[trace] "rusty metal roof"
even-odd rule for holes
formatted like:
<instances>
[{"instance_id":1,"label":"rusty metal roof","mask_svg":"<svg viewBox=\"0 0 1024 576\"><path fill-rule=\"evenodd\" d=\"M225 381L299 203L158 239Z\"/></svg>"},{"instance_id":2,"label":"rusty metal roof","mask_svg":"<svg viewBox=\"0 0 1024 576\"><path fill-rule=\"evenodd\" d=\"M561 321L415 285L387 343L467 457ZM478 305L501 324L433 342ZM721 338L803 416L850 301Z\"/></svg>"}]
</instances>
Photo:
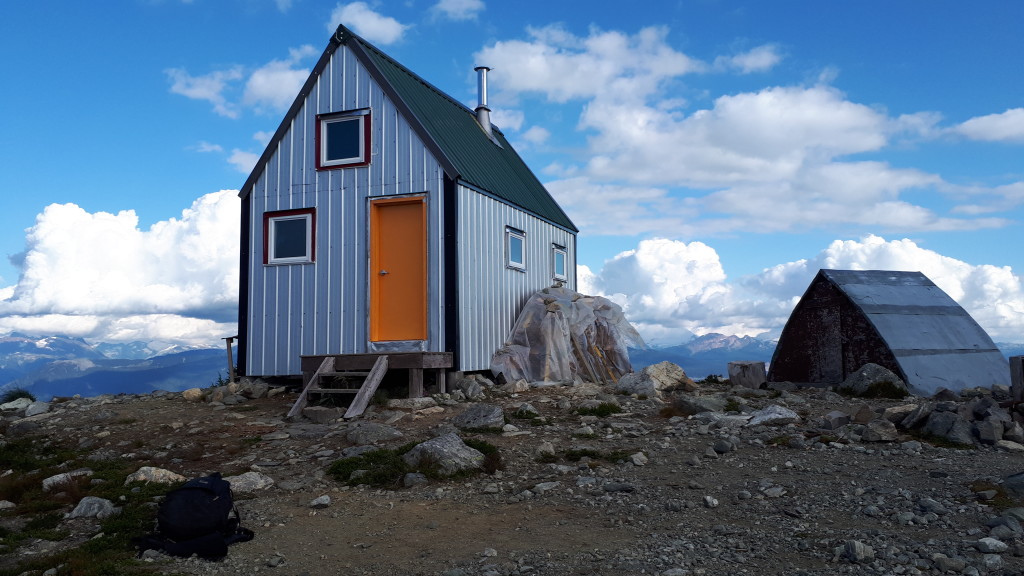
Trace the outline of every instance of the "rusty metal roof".
<instances>
[{"instance_id":1,"label":"rusty metal roof","mask_svg":"<svg viewBox=\"0 0 1024 576\"><path fill-rule=\"evenodd\" d=\"M821 270L820 274L848 297L854 306L860 309L892 351L906 378L908 385L918 393L932 394L940 388L955 390L976 386L1009 385L1008 362L988 335L966 311L921 272L864 270Z\"/></svg>"}]
</instances>

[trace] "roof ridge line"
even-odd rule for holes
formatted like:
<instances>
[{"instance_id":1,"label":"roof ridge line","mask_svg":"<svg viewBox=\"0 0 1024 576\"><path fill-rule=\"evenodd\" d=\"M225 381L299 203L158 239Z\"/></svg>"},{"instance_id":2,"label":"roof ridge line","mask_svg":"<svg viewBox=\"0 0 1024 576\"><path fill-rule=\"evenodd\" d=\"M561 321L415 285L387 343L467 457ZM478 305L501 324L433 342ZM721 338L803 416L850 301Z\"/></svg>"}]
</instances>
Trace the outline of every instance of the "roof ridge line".
<instances>
[{"instance_id":1,"label":"roof ridge line","mask_svg":"<svg viewBox=\"0 0 1024 576\"><path fill-rule=\"evenodd\" d=\"M355 40L361 44L364 48L371 50L380 57L386 60L397 68L449 102L457 106L467 113L475 117L476 115L472 108L457 100L449 94L436 86L408 68L390 56L382 50L362 37L356 34L340 23L335 36L338 41L343 44L350 38ZM491 123L494 128L498 127Z\"/></svg>"}]
</instances>

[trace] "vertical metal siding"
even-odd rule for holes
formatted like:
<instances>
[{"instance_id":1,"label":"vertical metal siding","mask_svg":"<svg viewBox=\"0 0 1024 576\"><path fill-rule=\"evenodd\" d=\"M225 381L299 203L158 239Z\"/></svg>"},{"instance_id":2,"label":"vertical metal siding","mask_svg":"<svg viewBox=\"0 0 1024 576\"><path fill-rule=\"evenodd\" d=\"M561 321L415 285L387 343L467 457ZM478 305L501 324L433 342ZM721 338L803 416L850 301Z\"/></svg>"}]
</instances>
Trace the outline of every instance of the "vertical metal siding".
<instances>
[{"instance_id":1,"label":"vertical metal siding","mask_svg":"<svg viewBox=\"0 0 1024 576\"><path fill-rule=\"evenodd\" d=\"M250 241L249 327L247 337L247 372L252 375L299 375L299 355L366 352L368 331L368 240L367 220L369 198L424 192L428 206L429 309L428 351L445 351L443 299L444 289L441 263L443 224L442 208L443 170L391 102L347 48L341 46L334 55L257 180L251 194L252 235ZM371 160L368 166L319 172L315 170L315 123L317 114L360 108L371 108ZM263 266L263 214L268 211L316 207L316 263L303 265Z\"/></svg>"},{"instance_id":2,"label":"vertical metal siding","mask_svg":"<svg viewBox=\"0 0 1024 576\"><path fill-rule=\"evenodd\" d=\"M565 246L567 272L576 269L575 235L548 223L517 208L489 197L465 186L458 186L458 195L460 220L458 224L460 273L459 278L460 313L459 318L459 370L470 371L489 369L492 355L504 344L525 301L536 291L553 284L552 244ZM505 235L507 225L525 232L526 271L506 267ZM575 274L569 273L567 287L575 290Z\"/></svg>"}]
</instances>

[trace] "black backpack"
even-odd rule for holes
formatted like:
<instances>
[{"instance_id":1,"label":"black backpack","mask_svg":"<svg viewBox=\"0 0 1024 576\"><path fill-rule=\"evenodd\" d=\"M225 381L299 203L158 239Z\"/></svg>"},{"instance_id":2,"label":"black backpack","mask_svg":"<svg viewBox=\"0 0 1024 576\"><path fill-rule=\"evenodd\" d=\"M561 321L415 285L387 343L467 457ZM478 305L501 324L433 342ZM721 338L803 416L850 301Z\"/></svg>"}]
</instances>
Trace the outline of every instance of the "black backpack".
<instances>
[{"instance_id":1,"label":"black backpack","mask_svg":"<svg viewBox=\"0 0 1024 576\"><path fill-rule=\"evenodd\" d=\"M209 476L193 479L167 494L159 507L157 517L157 533L132 540L142 553L148 549L157 549L174 556L189 557L194 554L207 560L217 560L227 555L227 546L231 543L249 541L255 536L251 530L240 527L240 517L234 504L229 482L223 480L219 472Z\"/></svg>"}]
</instances>

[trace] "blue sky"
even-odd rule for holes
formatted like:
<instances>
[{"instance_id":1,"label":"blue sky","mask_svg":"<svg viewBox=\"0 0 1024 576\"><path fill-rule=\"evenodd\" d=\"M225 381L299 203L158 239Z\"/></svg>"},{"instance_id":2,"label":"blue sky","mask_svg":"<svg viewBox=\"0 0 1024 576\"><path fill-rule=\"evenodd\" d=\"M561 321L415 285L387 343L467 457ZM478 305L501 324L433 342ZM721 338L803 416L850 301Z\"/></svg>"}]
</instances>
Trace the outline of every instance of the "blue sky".
<instances>
[{"instance_id":1,"label":"blue sky","mask_svg":"<svg viewBox=\"0 0 1024 576\"><path fill-rule=\"evenodd\" d=\"M490 65L493 118L578 225L581 289L615 298L651 343L672 343L703 332L776 335L818 267L922 270L961 304L999 341L1024 341L1022 221L1024 217L1024 75L1023 3L992 3L981 9L963 2L692 1L644 3L626 9L621 3L460 0L408 0L401 2L324 2L308 0L126 0L101 4L46 0L0 6L1 148L5 169L0 172L0 332L69 333L94 340L213 344L234 331L238 205L234 195L280 118L340 21L437 86L471 106L475 101L474 65Z\"/></svg>"}]
</instances>

